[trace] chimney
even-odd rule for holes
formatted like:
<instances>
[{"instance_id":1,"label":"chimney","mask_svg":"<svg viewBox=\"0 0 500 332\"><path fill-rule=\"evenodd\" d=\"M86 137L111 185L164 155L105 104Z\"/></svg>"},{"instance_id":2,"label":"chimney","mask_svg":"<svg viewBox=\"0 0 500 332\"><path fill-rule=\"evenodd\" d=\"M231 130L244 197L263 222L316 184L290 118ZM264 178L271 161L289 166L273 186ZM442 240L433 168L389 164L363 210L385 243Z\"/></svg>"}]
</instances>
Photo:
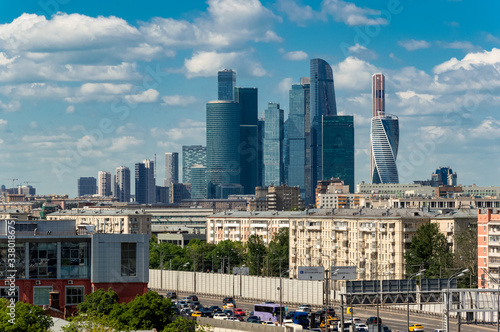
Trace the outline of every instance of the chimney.
<instances>
[{"instance_id":1,"label":"chimney","mask_svg":"<svg viewBox=\"0 0 500 332\"><path fill-rule=\"evenodd\" d=\"M50 296L49 303L49 307L52 308L59 310L60 310L59 299L60 292L50 292L49 295Z\"/></svg>"}]
</instances>

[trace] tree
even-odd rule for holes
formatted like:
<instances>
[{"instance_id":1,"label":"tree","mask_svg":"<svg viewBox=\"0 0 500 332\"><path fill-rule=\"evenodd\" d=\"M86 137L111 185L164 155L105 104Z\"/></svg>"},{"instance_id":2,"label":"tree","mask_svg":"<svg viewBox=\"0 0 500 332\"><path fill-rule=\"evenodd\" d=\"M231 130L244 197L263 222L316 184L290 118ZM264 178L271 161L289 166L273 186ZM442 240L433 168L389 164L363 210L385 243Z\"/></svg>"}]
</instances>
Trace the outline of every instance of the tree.
<instances>
[{"instance_id":1,"label":"tree","mask_svg":"<svg viewBox=\"0 0 500 332\"><path fill-rule=\"evenodd\" d=\"M19 301L15 303L15 314L11 317L11 303L8 299L0 298L0 331L11 332L26 332L24 331L43 332L47 331L54 324L50 316L46 314L42 308L31 304Z\"/></svg>"},{"instance_id":2,"label":"tree","mask_svg":"<svg viewBox=\"0 0 500 332\"><path fill-rule=\"evenodd\" d=\"M189 320L183 317L177 317L177 319L173 322L166 326L163 330L163 332L169 332L188 331L195 331L197 325L196 321L192 320Z\"/></svg>"},{"instance_id":3,"label":"tree","mask_svg":"<svg viewBox=\"0 0 500 332\"><path fill-rule=\"evenodd\" d=\"M263 240L261 236L254 234L249 237L249 238L246 244L247 252L247 261L250 270L250 274L260 275L261 268L263 265L264 258L266 255L267 250Z\"/></svg>"},{"instance_id":4,"label":"tree","mask_svg":"<svg viewBox=\"0 0 500 332\"><path fill-rule=\"evenodd\" d=\"M269 265L269 274L272 276L279 276L281 266L281 273L289 269L289 228L281 228L274 236L272 241L270 242L268 250L268 258L271 263L273 263Z\"/></svg>"},{"instance_id":5,"label":"tree","mask_svg":"<svg viewBox=\"0 0 500 332\"><path fill-rule=\"evenodd\" d=\"M427 223L418 228L416 235L412 239L410 248L405 255L406 269L407 276L416 273L421 269L425 267L425 276L431 278L440 277L443 271L452 266L452 255L449 250L445 236L441 233L440 233L438 224L434 223Z\"/></svg>"},{"instance_id":6,"label":"tree","mask_svg":"<svg viewBox=\"0 0 500 332\"><path fill-rule=\"evenodd\" d=\"M107 315L113 310L114 306L118 303L119 299L118 294L109 287L108 290L98 289L91 293L86 296L84 301L78 304L77 308L79 313L82 313L92 315Z\"/></svg>"},{"instance_id":7,"label":"tree","mask_svg":"<svg viewBox=\"0 0 500 332\"><path fill-rule=\"evenodd\" d=\"M234 242L230 240L226 240L218 243L214 251L213 251L215 262L215 267L218 267L221 262L222 262L221 266L224 273L231 273L231 267L241 265L243 260L243 254L244 250L241 242Z\"/></svg>"},{"instance_id":8,"label":"tree","mask_svg":"<svg viewBox=\"0 0 500 332\"><path fill-rule=\"evenodd\" d=\"M470 288L476 288L478 278L477 273L478 267L477 254L478 256L477 245L477 229L476 225L470 225L467 229L455 235L454 261L454 265L457 270L467 268L470 270L463 279L459 280L459 285ZM460 280L464 280L464 282L460 284Z\"/></svg>"}]
</instances>

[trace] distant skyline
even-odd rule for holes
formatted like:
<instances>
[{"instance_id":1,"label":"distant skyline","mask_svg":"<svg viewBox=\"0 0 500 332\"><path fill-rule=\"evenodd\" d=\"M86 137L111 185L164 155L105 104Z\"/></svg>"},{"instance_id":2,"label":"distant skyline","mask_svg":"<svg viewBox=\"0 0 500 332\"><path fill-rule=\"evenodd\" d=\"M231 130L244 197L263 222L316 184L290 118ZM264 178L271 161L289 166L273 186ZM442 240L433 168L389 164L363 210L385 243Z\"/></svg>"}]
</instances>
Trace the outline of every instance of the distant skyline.
<instances>
[{"instance_id":1,"label":"distant skyline","mask_svg":"<svg viewBox=\"0 0 500 332\"><path fill-rule=\"evenodd\" d=\"M135 164L157 155L157 186L163 183L165 152L182 152L182 145L206 145L205 122L205 104L218 98L217 72L225 68L236 71L236 87L258 87L259 115L263 114L269 102L278 103L288 117L288 95L292 85L309 76L309 59L322 58L332 66L338 115L354 115L356 183L369 182L370 160L371 78L376 72L385 74L385 110L399 117L400 137L397 163L400 183L427 179L438 166L449 166L457 173L459 184L500 185L500 29L496 16L500 9L498 2L436 1L426 5L415 1L278 0L274 1L240 0L219 0L176 2L152 0L110 1L49 1L27 0L18 3L2 2L0 6L0 183L10 188L15 177L16 184L31 181L39 194L59 193L76 197L78 177L97 177L99 170L113 173L119 165L135 170Z\"/></svg>"}]
</instances>

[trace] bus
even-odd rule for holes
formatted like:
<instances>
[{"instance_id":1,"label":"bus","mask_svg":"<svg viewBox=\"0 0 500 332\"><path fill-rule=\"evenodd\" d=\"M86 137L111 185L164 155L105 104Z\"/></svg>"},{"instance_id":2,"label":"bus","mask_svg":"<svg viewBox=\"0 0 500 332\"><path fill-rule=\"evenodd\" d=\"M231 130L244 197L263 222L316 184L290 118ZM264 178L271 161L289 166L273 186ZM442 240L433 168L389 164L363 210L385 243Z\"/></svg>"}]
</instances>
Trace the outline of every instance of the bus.
<instances>
[{"instance_id":1,"label":"bus","mask_svg":"<svg viewBox=\"0 0 500 332\"><path fill-rule=\"evenodd\" d=\"M280 313L284 318L285 312L285 307L275 303L264 303L260 304L254 304L254 311L253 315L259 317L261 321L266 321L279 322Z\"/></svg>"}]
</instances>

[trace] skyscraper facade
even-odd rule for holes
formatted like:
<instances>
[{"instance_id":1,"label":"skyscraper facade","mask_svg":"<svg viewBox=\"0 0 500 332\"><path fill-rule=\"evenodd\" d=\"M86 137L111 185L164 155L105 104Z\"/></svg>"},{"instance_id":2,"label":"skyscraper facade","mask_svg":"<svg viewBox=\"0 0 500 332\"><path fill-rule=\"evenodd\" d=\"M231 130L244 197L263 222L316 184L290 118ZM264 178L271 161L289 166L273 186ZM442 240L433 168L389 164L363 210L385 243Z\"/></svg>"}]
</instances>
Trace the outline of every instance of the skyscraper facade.
<instances>
[{"instance_id":1,"label":"skyscraper facade","mask_svg":"<svg viewBox=\"0 0 500 332\"><path fill-rule=\"evenodd\" d=\"M183 174L182 178L184 183L191 183L191 168L195 165L199 165L206 166L206 147L199 145L191 145L189 146L182 146L182 166Z\"/></svg>"},{"instance_id":2,"label":"skyscraper facade","mask_svg":"<svg viewBox=\"0 0 500 332\"><path fill-rule=\"evenodd\" d=\"M81 177L77 180L78 190L78 196L84 196L89 195L89 196L93 195L97 193L97 182L95 177Z\"/></svg>"},{"instance_id":3,"label":"skyscraper facade","mask_svg":"<svg viewBox=\"0 0 500 332\"><path fill-rule=\"evenodd\" d=\"M176 152L166 152L165 155L165 176L164 185L165 187L169 187L171 183L178 183L179 177L179 162L178 153Z\"/></svg>"},{"instance_id":4,"label":"skyscraper facade","mask_svg":"<svg viewBox=\"0 0 500 332\"><path fill-rule=\"evenodd\" d=\"M136 163L135 168L135 199L137 203L142 204L150 204L155 203L156 197L156 189L154 173L154 161L150 160L145 160L141 163Z\"/></svg>"},{"instance_id":5,"label":"skyscraper facade","mask_svg":"<svg viewBox=\"0 0 500 332\"><path fill-rule=\"evenodd\" d=\"M218 72L218 100L234 101L234 91L236 83L236 74L233 70L229 69L224 69Z\"/></svg>"},{"instance_id":6,"label":"skyscraper facade","mask_svg":"<svg viewBox=\"0 0 500 332\"><path fill-rule=\"evenodd\" d=\"M307 104L306 95L306 87L301 84L294 84L289 92L289 104L288 127L287 131L289 151L288 167L287 185L291 187L298 186L300 187L301 195L304 199L305 191L305 176L306 154L305 129L305 116Z\"/></svg>"},{"instance_id":7,"label":"skyscraper facade","mask_svg":"<svg viewBox=\"0 0 500 332\"><path fill-rule=\"evenodd\" d=\"M206 199L207 197L206 169L206 167L202 165L193 165L191 168L191 180L192 178L191 187L191 199Z\"/></svg>"},{"instance_id":8,"label":"skyscraper facade","mask_svg":"<svg viewBox=\"0 0 500 332\"><path fill-rule=\"evenodd\" d=\"M115 197L117 197L119 202L130 202L130 189L131 177L130 168L123 166L121 166L116 168L116 188Z\"/></svg>"},{"instance_id":9,"label":"skyscraper facade","mask_svg":"<svg viewBox=\"0 0 500 332\"><path fill-rule=\"evenodd\" d=\"M235 87L235 101L240 104L240 140L239 147L241 174L243 174L240 179L240 183L244 189L244 194L254 194L258 181L258 88L249 88Z\"/></svg>"},{"instance_id":10,"label":"skyscraper facade","mask_svg":"<svg viewBox=\"0 0 500 332\"><path fill-rule=\"evenodd\" d=\"M239 152L240 136L240 104L232 101L222 101L220 100L207 103L206 108L206 131L207 153L207 167L206 172L208 191L208 198L216 198L216 189L217 185L226 184L240 184L240 156Z\"/></svg>"},{"instance_id":11,"label":"skyscraper facade","mask_svg":"<svg viewBox=\"0 0 500 332\"><path fill-rule=\"evenodd\" d=\"M284 113L279 104L275 103L269 103L268 107L265 111L264 142L264 186L268 187L273 184L277 187L283 183L283 149L284 127Z\"/></svg>"},{"instance_id":12,"label":"skyscraper facade","mask_svg":"<svg viewBox=\"0 0 500 332\"><path fill-rule=\"evenodd\" d=\"M310 60L310 159L308 162L310 163L311 185L310 192L306 194L306 203L311 203L314 198L314 189L318 180L321 180L323 172L322 167L322 152L323 150L322 145L323 141L322 136L322 125L321 121L323 116L337 115L336 102L334 88L333 72L331 67L325 60L315 58Z\"/></svg>"},{"instance_id":13,"label":"skyscraper facade","mask_svg":"<svg viewBox=\"0 0 500 332\"><path fill-rule=\"evenodd\" d=\"M258 156L258 165L257 182L257 186L263 186L264 174L264 156L263 152L264 140L264 132L265 122L262 118L258 120L258 152L257 150Z\"/></svg>"},{"instance_id":14,"label":"skyscraper facade","mask_svg":"<svg viewBox=\"0 0 500 332\"><path fill-rule=\"evenodd\" d=\"M323 179L339 178L344 184L349 186L349 192L354 193L356 189L354 175L355 177L355 147L354 120L354 116L323 116L323 131L322 135L323 139Z\"/></svg>"},{"instance_id":15,"label":"skyscraper facade","mask_svg":"<svg viewBox=\"0 0 500 332\"><path fill-rule=\"evenodd\" d=\"M99 171L98 174L98 192L99 196L104 197L108 197L112 195L112 189L111 191L112 186L111 173L109 172L103 171Z\"/></svg>"},{"instance_id":16,"label":"skyscraper facade","mask_svg":"<svg viewBox=\"0 0 500 332\"><path fill-rule=\"evenodd\" d=\"M371 140L371 156L370 175L372 184L399 183L398 171L396 161L399 143L399 121L397 117L393 115L389 115L385 113L385 78L383 74L374 74L372 77L372 111L371 130L370 134Z\"/></svg>"}]
</instances>

